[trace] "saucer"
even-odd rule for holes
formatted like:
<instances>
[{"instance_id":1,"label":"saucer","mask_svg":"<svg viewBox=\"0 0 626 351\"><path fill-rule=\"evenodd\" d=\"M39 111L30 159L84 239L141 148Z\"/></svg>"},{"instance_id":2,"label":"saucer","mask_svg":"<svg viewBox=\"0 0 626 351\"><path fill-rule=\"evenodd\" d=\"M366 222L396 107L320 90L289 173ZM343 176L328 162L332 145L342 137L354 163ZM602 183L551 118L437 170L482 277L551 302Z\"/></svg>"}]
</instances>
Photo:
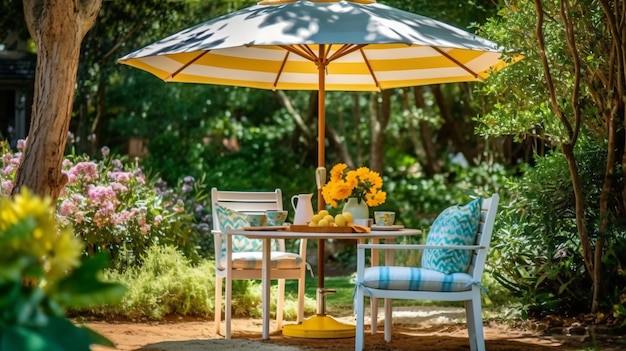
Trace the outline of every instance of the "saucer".
<instances>
[{"instance_id":1,"label":"saucer","mask_svg":"<svg viewBox=\"0 0 626 351\"><path fill-rule=\"evenodd\" d=\"M389 226L379 225L372 225L371 228L371 230L376 231L394 231L404 229L404 226L402 225L393 225Z\"/></svg>"}]
</instances>

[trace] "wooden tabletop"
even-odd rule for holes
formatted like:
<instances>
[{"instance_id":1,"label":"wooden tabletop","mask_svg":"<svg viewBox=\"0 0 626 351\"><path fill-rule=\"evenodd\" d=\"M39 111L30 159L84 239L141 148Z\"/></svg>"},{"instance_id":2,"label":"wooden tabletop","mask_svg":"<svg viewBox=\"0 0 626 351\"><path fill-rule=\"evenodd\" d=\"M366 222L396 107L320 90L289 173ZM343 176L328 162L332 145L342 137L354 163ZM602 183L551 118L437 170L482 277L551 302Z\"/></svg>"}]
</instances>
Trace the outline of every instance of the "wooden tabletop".
<instances>
[{"instance_id":1,"label":"wooden tabletop","mask_svg":"<svg viewBox=\"0 0 626 351\"><path fill-rule=\"evenodd\" d=\"M393 238L402 236L421 235L423 231L416 229L403 228L399 230L373 230L367 233L355 233L317 232L313 233L309 232L296 232L285 230L248 230L238 229L224 230L223 233L230 235L243 235L250 238L257 238L262 239L266 238L279 239L296 239L300 238L313 239L355 239L378 238Z\"/></svg>"}]
</instances>

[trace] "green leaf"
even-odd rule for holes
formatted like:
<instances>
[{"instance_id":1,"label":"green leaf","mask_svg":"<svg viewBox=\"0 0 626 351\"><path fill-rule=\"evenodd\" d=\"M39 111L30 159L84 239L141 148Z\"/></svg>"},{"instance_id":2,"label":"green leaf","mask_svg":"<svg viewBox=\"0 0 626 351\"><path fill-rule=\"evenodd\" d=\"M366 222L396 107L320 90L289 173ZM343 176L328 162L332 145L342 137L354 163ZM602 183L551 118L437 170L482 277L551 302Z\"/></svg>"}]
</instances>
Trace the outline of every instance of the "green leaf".
<instances>
[{"instance_id":1,"label":"green leaf","mask_svg":"<svg viewBox=\"0 0 626 351\"><path fill-rule=\"evenodd\" d=\"M0 308L4 310L4 306L11 305L13 301L15 301L19 296L21 285L17 282L10 282L5 284L0 284Z\"/></svg>"},{"instance_id":2,"label":"green leaf","mask_svg":"<svg viewBox=\"0 0 626 351\"><path fill-rule=\"evenodd\" d=\"M0 282L9 281L15 281L21 283L24 272L29 272L31 277L41 276L43 272L41 268L38 270L33 267L37 267L37 260L33 257L29 257L22 256L9 259L8 262L3 262L0 266ZM0 247L3 247L1 243L0 242Z\"/></svg>"},{"instance_id":3,"label":"green leaf","mask_svg":"<svg viewBox=\"0 0 626 351\"><path fill-rule=\"evenodd\" d=\"M122 298L127 289L124 285L117 283L102 282L98 278L99 272L108 266L109 261L106 253L102 252L93 257L86 260L69 276L60 281L53 298L57 300L63 305L71 307L82 307L105 303L117 302Z\"/></svg>"},{"instance_id":4,"label":"green leaf","mask_svg":"<svg viewBox=\"0 0 626 351\"><path fill-rule=\"evenodd\" d=\"M65 351L60 345L56 344L53 340L49 340L46 336L42 335L36 331L17 326L13 326L0 331L0 350L40 351Z\"/></svg>"},{"instance_id":5,"label":"green leaf","mask_svg":"<svg viewBox=\"0 0 626 351\"><path fill-rule=\"evenodd\" d=\"M37 223L34 217L30 216L22 219L12 226L5 231L4 230L4 235L0 235L0 244L10 243L12 240L26 238L30 237L33 231L37 227Z\"/></svg>"}]
</instances>

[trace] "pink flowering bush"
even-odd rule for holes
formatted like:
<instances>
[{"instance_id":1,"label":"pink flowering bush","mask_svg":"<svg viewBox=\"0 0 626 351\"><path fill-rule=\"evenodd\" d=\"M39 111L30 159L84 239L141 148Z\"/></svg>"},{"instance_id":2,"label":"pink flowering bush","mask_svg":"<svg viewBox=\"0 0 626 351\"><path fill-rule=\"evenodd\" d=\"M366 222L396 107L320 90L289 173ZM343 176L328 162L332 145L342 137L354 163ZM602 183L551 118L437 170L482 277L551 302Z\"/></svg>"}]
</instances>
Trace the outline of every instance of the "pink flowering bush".
<instances>
[{"instance_id":1,"label":"pink flowering bush","mask_svg":"<svg viewBox=\"0 0 626 351\"><path fill-rule=\"evenodd\" d=\"M209 217L202 202L206 197L202 185L196 183L193 178L187 177L178 184L178 188L171 189L163 182L157 179L150 179L137 163L129 163L111 155L108 148L104 147L102 151L102 160L96 161L84 156L70 155L63 161L63 172L68 176L68 181L59 198L57 208L60 223L70 225L74 228L76 234L85 240L85 254L90 255L103 251L108 251L119 268L138 261L147 248L154 244L176 246L190 258L196 260L200 254L199 238L209 232ZM12 152L3 143L2 170L0 176L1 194L10 194L13 187L13 179L25 145L21 140L16 153Z\"/></svg>"}]
</instances>

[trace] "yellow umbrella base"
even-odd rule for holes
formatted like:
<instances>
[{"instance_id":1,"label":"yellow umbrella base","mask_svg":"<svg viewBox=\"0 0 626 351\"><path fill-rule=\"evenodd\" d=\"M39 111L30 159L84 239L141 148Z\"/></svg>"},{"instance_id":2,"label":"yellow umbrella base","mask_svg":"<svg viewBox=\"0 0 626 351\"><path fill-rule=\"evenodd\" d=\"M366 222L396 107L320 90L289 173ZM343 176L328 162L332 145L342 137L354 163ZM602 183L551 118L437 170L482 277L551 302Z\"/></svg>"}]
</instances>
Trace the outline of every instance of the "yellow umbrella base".
<instances>
[{"instance_id":1,"label":"yellow umbrella base","mask_svg":"<svg viewBox=\"0 0 626 351\"><path fill-rule=\"evenodd\" d=\"M356 337L356 326L342 323L327 315L317 315L305 320L301 324L285 325L282 330L283 336L301 338L321 339L344 338Z\"/></svg>"}]
</instances>

